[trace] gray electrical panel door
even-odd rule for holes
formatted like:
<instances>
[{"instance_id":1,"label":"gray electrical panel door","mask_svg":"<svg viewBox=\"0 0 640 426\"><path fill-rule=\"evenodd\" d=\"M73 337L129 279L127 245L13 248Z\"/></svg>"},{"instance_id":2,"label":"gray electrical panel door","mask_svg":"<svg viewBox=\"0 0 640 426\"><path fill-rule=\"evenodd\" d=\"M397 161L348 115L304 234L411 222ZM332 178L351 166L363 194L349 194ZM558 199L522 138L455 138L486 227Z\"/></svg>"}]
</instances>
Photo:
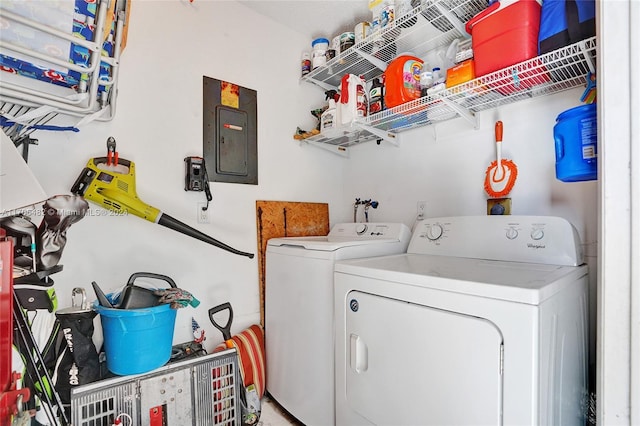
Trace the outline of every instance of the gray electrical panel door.
<instances>
[{"instance_id":1,"label":"gray electrical panel door","mask_svg":"<svg viewBox=\"0 0 640 426\"><path fill-rule=\"evenodd\" d=\"M203 81L203 155L210 181L235 183L258 184L257 159L257 92L234 84L204 76Z\"/></svg>"}]
</instances>

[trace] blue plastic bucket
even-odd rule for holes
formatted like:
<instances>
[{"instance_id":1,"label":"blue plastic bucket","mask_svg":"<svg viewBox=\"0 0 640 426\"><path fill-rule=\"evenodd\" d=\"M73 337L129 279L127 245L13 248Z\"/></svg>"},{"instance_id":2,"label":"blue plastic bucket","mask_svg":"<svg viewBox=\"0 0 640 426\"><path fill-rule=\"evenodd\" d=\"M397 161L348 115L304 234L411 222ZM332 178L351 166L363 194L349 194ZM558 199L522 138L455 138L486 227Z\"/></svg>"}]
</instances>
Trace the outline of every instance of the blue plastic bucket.
<instances>
[{"instance_id":1,"label":"blue plastic bucket","mask_svg":"<svg viewBox=\"0 0 640 426\"><path fill-rule=\"evenodd\" d=\"M558 115L554 129L556 163L555 166L557 179L566 182L597 180L597 114L596 103L580 106L570 109Z\"/></svg>"},{"instance_id":2,"label":"blue plastic bucket","mask_svg":"<svg viewBox=\"0 0 640 426\"><path fill-rule=\"evenodd\" d=\"M176 310L171 308L169 304L158 305L154 307L137 309L125 309L109 308L102 306L96 301L93 305L93 309L100 314L104 340L104 348L106 356L106 362L108 370L117 375L124 375L145 373L160 367L169 361L171 354L176 315ZM111 299L110 295L106 295Z\"/></svg>"}]
</instances>

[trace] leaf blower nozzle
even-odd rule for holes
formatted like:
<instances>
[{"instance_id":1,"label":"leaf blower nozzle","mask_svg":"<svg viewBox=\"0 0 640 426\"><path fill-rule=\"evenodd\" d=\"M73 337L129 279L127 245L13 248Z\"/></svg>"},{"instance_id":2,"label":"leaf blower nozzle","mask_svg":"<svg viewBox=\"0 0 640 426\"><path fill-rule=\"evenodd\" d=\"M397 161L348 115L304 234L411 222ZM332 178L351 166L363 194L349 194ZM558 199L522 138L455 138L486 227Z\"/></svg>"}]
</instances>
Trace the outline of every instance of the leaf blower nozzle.
<instances>
[{"instance_id":1,"label":"leaf blower nozzle","mask_svg":"<svg viewBox=\"0 0 640 426\"><path fill-rule=\"evenodd\" d=\"M209 244L213 245L217 247L238 255L245 256L249 258L253 258L255 254L240 251L229 246L191 227L164 213L162 213L157 223L161 225Z\"/></svg>"},{"instance_id":2,"label":"leaf blower nozzle","mask_svg":"<svg viewBox=\"0 0 640 426\"><path fill-rule=\"evenodd\" d=\"M135 163L118 157L115 165L108 164L107 157L97 157L89 160L86 166L72 187L71 192L84 198L109 210L124 214L130 213L153 223L157 223L163 226L230 252L239 255L253 258L255 254L239 251L189 226L162 212L158 209L145 203L137 197L135 183Z\"/></svg>"}]
</instances>

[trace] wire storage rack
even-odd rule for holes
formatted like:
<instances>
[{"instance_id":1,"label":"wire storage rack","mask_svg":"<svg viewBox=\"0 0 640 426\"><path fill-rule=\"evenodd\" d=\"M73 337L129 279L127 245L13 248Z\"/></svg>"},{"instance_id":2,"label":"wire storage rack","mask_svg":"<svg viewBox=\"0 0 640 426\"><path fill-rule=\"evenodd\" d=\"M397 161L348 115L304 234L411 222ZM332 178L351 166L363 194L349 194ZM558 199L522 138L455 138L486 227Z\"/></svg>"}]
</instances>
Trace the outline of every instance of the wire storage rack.
<instances>
[{"instance_id":1,"label":"wire storage rack","mask_svg":"<svg viewBox=\"0 0 640 426\"><path fill-rule=\"evenodd\" d=\"M596 36L466 82L354 121L340 130L340 135L331 137L320 134L301 140L307 143L348 157L348 147L371 141L384 141L397 145L396 135L407 130L462 117L478 128L476 113L483 110L499 107L527 99L558 93L562 91L586 85L587 72L595 73L596 49ZM435 0L431 2L423 2L405 15L397 19L394 25L370 36L320 67L302 77L301 81L315 84L327 90L338 88L342 75L349 73L361 75L368 81L381 75L390 61L400 53L409 51L420 58L433 49L449 45L453 40L469 36L464 29L464 23L486 7L484 2L473 0Z\"/></svg>"},{"instance_id":2,"label":"wire storage rack","mask_svg":"<svg viewBox=\"0 0 640 426\"><path fill-rule=\"evenodd\" d=\"M523 100L557 93L586 84L586 74L595 71L596 41L594 37L557 50L444 90L433 95L429 95L388 110L366 117L364 124L386 131L396 132L447 120L462 116L475 124L475 112L498 107Z\"/></svg>"},{"instance_id":3,"label":"wire storage rack","mask_svg":"<svg viewBox=\"0 0 640 426\"><path fill-rule=\"evenodd\" d=\"M17 62L11 67L4 66L0 79L0 126L17 147L23 143L25 148L38 142L29 138L36 130L76 130L90 121L111 121L115 115L119 66L126 17L126 0L100 0L91 3L97 3L95 17L89 17L75 13L73 26L76 31L76 20L83 16L86 21L81 23L92 30L91 38L85 39L75 32L66 32L17 13L8 5L0 11L8 26L22 26L33 32L33 43L43 40L67 41L74 52L86 49L87 63L74 63L72 59L64 60L55 55L41 52L42 45L28 46L0 39L0 54L10 63ZM81 74L76 85L68 86L56 83L63 80L60 69ZM59 115L77 117L75 126L50 126L51 120ZM30 68L22 69L23 65L21 61L33 61L52 81L40 80ZM113 16L113 32L109 31L109 16ZM112 44L112 52L103 49L104 43ZM110 9L110 4L117 1L117 5Z\"/></svg>"},{"instance_id":4,"label":"wire storage rack","mask_svg":"<svg viewBox=\"0 0 640 426\"><path fill-rule=\"evenodd\" d=\"M240 389L241 383L236 350L232 349L188 360L172 363L146 374L116 377L73 388L71 392L71 407L72 425L77 426L109 426L115 423L116 418L129 417L133 425L165 424L174 425L211 426L216 425L228 426L240 424Z\"/></svg>"},{"instance_id":5,"label":"wire storage rack","mask_svg":"<svg viewBox=\"0 0 640 426\"><path fill-rule=\"evenodd\" d=\"M409 51L416 56L421 56L439 47L446 46L458 38L469 37L464 28L466 22L486 7L486 1L478 0L435 0L431 2L423 2L404 15L397 18L394 24L368 36L360 42L328 61L326 65L317 68L301 78L301 81L310 82L320 86L327 90L338 88L343 75L349 73L362 76L367 81L380 75L398 54Z\"/></svg>"}]
</instances>

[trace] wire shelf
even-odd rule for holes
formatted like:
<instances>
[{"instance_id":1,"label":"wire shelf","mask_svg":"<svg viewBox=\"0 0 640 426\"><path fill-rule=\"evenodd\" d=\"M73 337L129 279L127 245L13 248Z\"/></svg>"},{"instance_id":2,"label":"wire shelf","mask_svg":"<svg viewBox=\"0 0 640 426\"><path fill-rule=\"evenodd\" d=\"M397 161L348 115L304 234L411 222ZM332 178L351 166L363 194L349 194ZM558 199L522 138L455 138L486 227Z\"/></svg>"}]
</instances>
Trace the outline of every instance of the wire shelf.
<instances>
[{"instance_id":1,"label":"wire shelf","mask_svg":"<svg viewBox=\"0 0 640 426\"><path fill-rule=\"evenodd\" d=\"M596 41L594 37L486 75L470 81L418 99L365 118L364 123L375 128L396 133L416 127L440 122L458 117L466 113L470 116L477 112L506 105L523 100L557 93L586 84L586 76L588 72L595 72Z\"/></svg>"},{"instance_id":2,"label":"wire shelf","mask_svg":"<svg viewBox=\"0 0 640 426\"><path fill-rule=\"evenodd\" d=\"M343 136L336 138L328 138L321 134L304 140L316 144L327 144L347 147L373 140L388 139L380 136L380 132L387 132L390 136L411 129L463 117L475 123L475 113L529 99L554 94L577 87L586 86L586 75L590 72L595 73L596 49L596 38L593 37L483 76L470 81L380 112L366 117L346 130Z\"/></svg>"},{"instance_id":3,"label":"wire shelf","mask_svg":"<svg viewBox=\"0 0 640 426\"><path fill-rule=\"evenodd\" d=\"M469 36L464 29L464 24L476 14L486 8L486 1L478 0L437 0L430 2L424 2L396 20L394 24L369 36L357 44L328 61L326 65L317 68L301 78L301 81L314 83L327 90L338 88L342 76L349 73L362 76L367 81L382 74L388 64L400 53L409 51L417 56L421 56L436 48L448 45L456 39Z\"/></svg>"}]
</instances>

